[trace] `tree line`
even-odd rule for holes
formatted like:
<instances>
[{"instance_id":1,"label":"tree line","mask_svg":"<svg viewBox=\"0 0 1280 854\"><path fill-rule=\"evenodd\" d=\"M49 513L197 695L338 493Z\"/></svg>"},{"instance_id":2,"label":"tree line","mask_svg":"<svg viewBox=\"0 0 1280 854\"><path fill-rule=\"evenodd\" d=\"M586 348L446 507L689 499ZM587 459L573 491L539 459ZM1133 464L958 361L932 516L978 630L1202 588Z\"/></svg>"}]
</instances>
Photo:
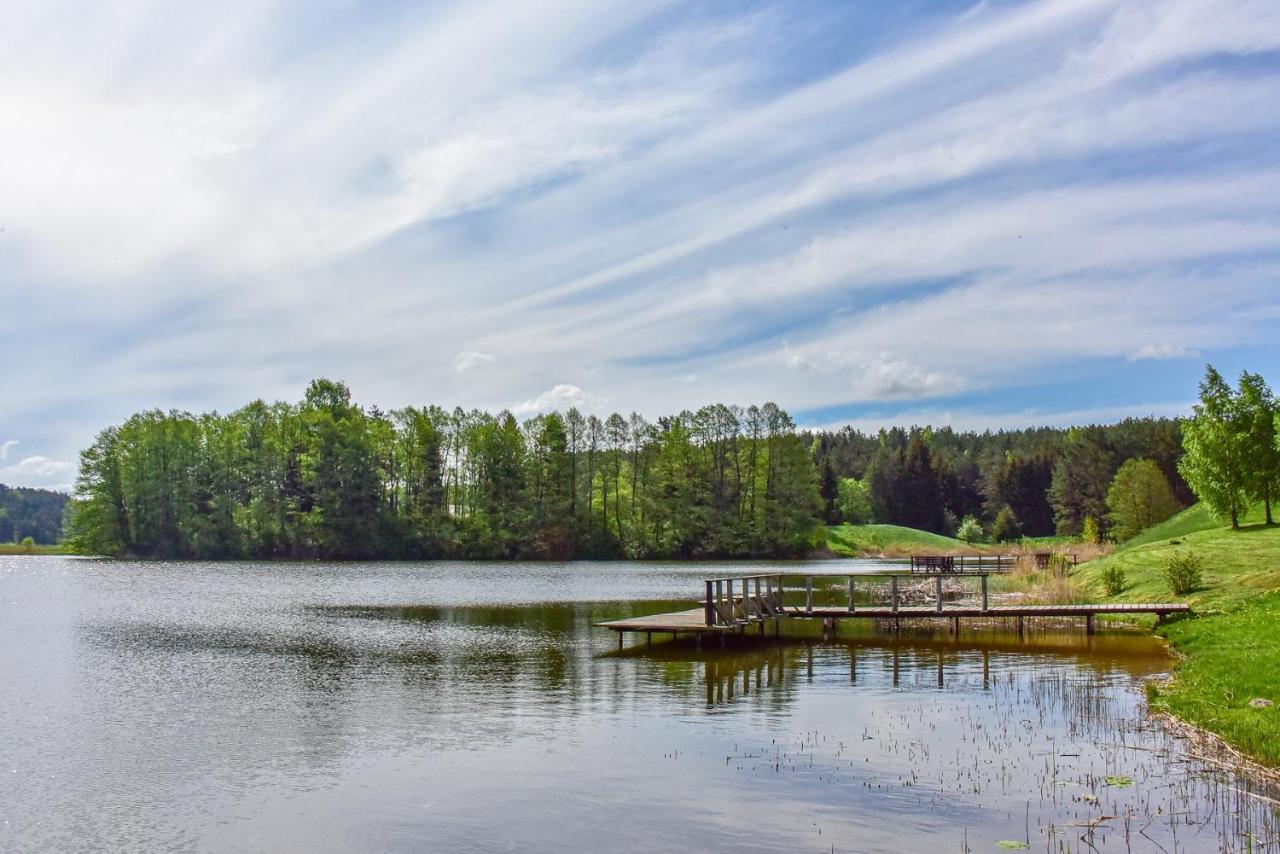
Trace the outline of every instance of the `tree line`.
<instances>
[{"instance_id":1,"label":"tree line","mask_svg":"<svg viewBox=\"0 0 1280 854\"><path fill-rule=\"evenodd\" d=\"M254 402L230 414L147 411L102 431L82 455L69 531L74 547L92 553L179 558L663 558L786 556L805 554L822 541L819 490L813 460L788 414L773 404L745 408L715 405L649 422L639 415L585 416L576 410L544 414L519 423L512 414L410 407L389 412L355 405L345 384L323 379L312 382L300 404Z\"/></svg>"},{"instance_id":2,"label":"tree line","mask_svg":"<svg viewBox=\"0 0 1280 854\"><path fill-rule=\"evenodd\" d=\"M67 495L51 490L21 487L10 487L0 483L0 543L17 542L29 537L37 544L53 544L59 542L62 536L65 509L69 499Z\"/></svg>"},{"instance_id":3,"label":"tree line","mask_svg":"<svg viewBox=\"0 0 1280 854\"><path fill-rule=\"evenodd\" d=\"M973 540L989 535L995 542L1057 534L1094 540L1132 536L1135 527L1156 523L1195 499L1178 466L1183 453L1180 420L1168 418L1130 418L1113 425L965 432L946 427L886 428L872 435L847 427L838 431L807 434L818 467L823 514L829 522L892 523ZM1140 507L1135 491L1148 497L1147 506Z\"/></svg>"}]
</instances>

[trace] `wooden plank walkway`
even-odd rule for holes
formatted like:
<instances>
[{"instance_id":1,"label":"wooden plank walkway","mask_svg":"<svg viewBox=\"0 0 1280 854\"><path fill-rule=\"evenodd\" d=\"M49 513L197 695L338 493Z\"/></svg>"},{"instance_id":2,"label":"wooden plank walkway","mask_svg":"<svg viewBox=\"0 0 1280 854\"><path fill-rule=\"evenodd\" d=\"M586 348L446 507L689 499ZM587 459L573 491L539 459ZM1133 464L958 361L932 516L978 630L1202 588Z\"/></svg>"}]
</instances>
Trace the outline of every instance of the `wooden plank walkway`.
<instances>
[{"instance_id":1,"label":"wooden plank walkway","mask_svg":"<svg viewBox=\"0 0 1280 854\"><path fill-rule=\"evenodd\" d=\"M1020 630L1023 618L1050 617L1085 617L1089 633L1093 631L1095 617L1099 615L1155 613L1162 619L1169 614L1189 612L1189 606L1181 603L1100 603L1095 604L1037 605L992 605L984 610L978 606L961 605L927 606L901 606L896 609L883 606L859 607L852 611L838 607L787 607L782 610L788 619L872 619L900 621L906 619L954 619L957 630L960 618L1018 618ZM623 633L668 633L674 635L691 634L697 637L708 634L721 635L745 633L747 627L754 624L764 634L764 625L770 618L739 620L732 624L707 625L703 606L687 610L604 622L596 625L617 632L621 643Z\"/></svg>"},{"instance_id":2,"label":"wooden plank walkway","mask_svg":"<svg viewBox=\"0 0 1280 854\"><path fill-rule=\"evenodd\" d=\"M1178 603L989 604L988 573L959 571L929 574L934 591L932 604L902 604L900 584L904 577L903 573L848 574L848 606L819 606L814 604L815 578L828 578L831 574L803 576L804 605L785 604L783 574L739 576L704 580L704 596L698 608L604 622L596 625L617 632L620 647L625 633L646 633L691 634L699 643L704 635L716 635L722 644L725 635L744 634L752 624L762 636L767 623L772 622L778 635L782 619L821 619L825 630L834 630L837 620L848 619L892 620L896 631L903 619L951 619L953 633L959 634L962 619L1016 618L1020 635L1026 618L1049 617L1084 617L1087 631L1093 635L1097 615L1154 613L1163 620L1169 614L1189 612L1188 604ZM975 577L981 582L975 601L948 603L943 579ZM858 604L857 585L875 578L888 580L889 604ZM905 578L921 578L920 573Z\"/></svg>"}]
</instances>

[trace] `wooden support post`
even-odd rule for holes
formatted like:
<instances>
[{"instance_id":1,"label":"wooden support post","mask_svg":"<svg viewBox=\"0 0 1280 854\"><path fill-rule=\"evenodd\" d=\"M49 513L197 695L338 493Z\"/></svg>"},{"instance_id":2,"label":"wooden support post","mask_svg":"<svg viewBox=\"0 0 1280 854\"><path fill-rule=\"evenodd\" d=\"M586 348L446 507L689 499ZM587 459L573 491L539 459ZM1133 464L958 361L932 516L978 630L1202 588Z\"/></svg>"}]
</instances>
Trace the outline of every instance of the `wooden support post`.
<instances>
[{"instance_id":1,"label":"wooden support post","mask_svg":"<svg viewBox=\"0 0 1280 854\"><path fill-rule=\"evenodd\" d=\"M988 575L985 574L981 576L982 608L984 612L989 610L988 581Z\"/></svg>"},{"instance_id":2,"label":"wooden support post","mask_svg":"<svg viewBox=\"0 0 1280 854\"><path fill-rule=\"evenodd\" d=\"M806 576L806 604L805 609L807 614L812 614L813 610L813 576Z\"/></svg>"},{"instance_id":3,"label":"wooden support post","mask_svg":"<svg viewBox=\"0 0 1280 854\"><path fill-rule=\"evenodd\" d=\"M856 606L855 593L855 576L851 575L849 578L849 588L848 609L851 613L854 611Z\"/></svg>"},{"instance_id":4,"label":"wooden support post","mask_svg":"<svg viewBox=\"0 0 1280 854\"><path fill-rule=\"evenodd\" d=\"M713 598L713 580L706 580L705 585L704 608L704 624L707 626L712 626L716 623L715 608Z\"/></svg>"},{"instance_id":5,"label":"wooden support post","mask_svg":"<svg viewBox=\"0 0 1280 854\"><path fill-rule=\"evenodd\" d=\"M716 624L722 623L723 618L723 581L718 579L715 582L715 594L717 613Z\"/></svg>"},{"instance_id":6,"label":"wooden support post","mask_svg":"<svg viewBox=\"0 0 1280 854\"><path fill-rule=\"evenodd\" d=\"M728 612L732 621L736 620L737 616L737 609L735 603L735 586L734 579L726 579Z\"/></svg>"},{"instance_id":7,"label":"wooden support post","mask_svg":"<svg viewBox=\"0 0 1280 854\"><path fill-rule=\"evenodd\" d=\"M937 600L936 604L936 608L939 613L943 611L943 580L940 576L935 579L936 595Z\"/></svg>"},{"instance_id":8,"label":"wooden support post","mask_svg":"<svg viewBox=\"0 0 1280 854\"><path fill-rule=\"evenodd\" d=\"M651 645L652 641L652 632L646 632L646 645Z\"/></svg>"},{"instance_id":9,"label":"wooden support post","mask_svg":"<svg viewBox=\"0 0 1280 854\"><path fill-rule=\"evenodd\" d=\"M952 632L955 637L958 637L960 633L960 617L956 616L952 618L952 624L953 632Z\"/></svg>"},{"instance_id":10,"label":"wooden support post","mask_svg":"<svg viewBox=\"0 0 1280 854\"><path fill-rule=\"evenodd\" d=\"M896 576L891 577L891 610L896 613L899 609L899 601L898 580Z\"/></svg>"},{"instance_id":11,"label":"wooden support post","mask_svg":"<svg viewBox=\"0 0 1280 854\"><path fill-rule=\"evenodd\" d=\"M1086 615L1086 631L1087 635L1094 635L1096 630L1095 627L1095 614L1090 613Z\"/></svg>"},{"instance_id":12,"label":"wooden support post","mask_svg":"<svg viewBox=\"0 0 1280 854\"><path fill-rule=\"evenodd\" d=\"M1024 617L1020 616L1017 619L1017 630L1020 638L1024 633Z\"/></svg>"},{"instance_id":13,"label":"wooden support post","mask_svg":"<svg viewBox=\"0 0 1280 854\"><path fill-rule=\"evenodd\" d=\"M743 613L744 619L750 619L755 611L754 603L751 599L749 579L743 578L741 583L742 589Z\"/></svg>"},{"instance_id":14,"label":"wooden support post","mask_svg":"<svg viewBox=\"0 0 1280 854\"><path fill-rule=\"evenodd\" d=\"M617 632L618 640L618 646L619 650L623 650L623 634L622 630Z\"/></svg>"},{"instance_id":15,"label":"wooden support post","mask_svg":"<svg viewBox=\"0 0 1280 854\"><path fill-rule=\"evenodd\" d=\"M702 632L694 632L695 642L695 647L699 652L702 647Z\"/></svg>"}]
</instances>

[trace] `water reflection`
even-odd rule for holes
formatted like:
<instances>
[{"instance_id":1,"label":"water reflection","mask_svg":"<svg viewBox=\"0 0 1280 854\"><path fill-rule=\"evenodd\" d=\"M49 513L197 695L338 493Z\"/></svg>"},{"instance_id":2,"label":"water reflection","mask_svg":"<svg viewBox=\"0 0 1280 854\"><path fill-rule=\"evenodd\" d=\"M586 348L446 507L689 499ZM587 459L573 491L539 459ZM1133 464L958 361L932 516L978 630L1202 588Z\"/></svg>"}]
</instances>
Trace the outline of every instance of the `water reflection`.
<instances>
[{"instance_id":1,"label":"water reflection","mask_svg":"<svg viewBox=\"0 0 1280 854\"><path fill-rule=\"evenodd\" d=\"M1144 714L1142 682L1170 666L1161 644L1146 636L1044 630L1027 633L910 631L895 636L842 626L838 638L787 637L698 649L686 642L635 643L620 651L595 622L687 606L666 594L689 587L690 568L562 566L522 568L502 601L499 565L421 565L112 564L30 560L0 565L0 661L0 767L13 783L0 802L0 850L48 851L86 848L297 851L546 850L613 848L903 851L934 847L993 851L997 841L1022 839L1038 850L1268 850L1280 833L1266 790L1210 759L1198 757ZM578 582L609 595L589 601L567 600L564 588Z\"/></svg>"}]
</instances>

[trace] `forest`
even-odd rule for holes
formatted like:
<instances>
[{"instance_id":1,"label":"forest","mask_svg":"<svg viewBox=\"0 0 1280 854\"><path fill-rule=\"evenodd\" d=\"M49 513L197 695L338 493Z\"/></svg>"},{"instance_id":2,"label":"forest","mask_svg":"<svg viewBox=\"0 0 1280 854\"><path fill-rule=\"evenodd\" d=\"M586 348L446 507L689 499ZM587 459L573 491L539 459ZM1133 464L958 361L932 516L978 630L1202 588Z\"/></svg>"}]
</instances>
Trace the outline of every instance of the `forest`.
<instances>
[{"instance_id":1,"label":"forest","mask_svg":"<svg viewBox=\"0 0 1280 854\"><path fill-rule=\"evenodd\" d=\"M18 542L29 537L37 544L55 544L61 540L63 529L64 514L69 498L66 494L50 490L21 487L11 487L0 484L0 543Z\"/></svg>"},{"instance_id":2,"label":"forest","mask_svg":"<svg viewBox=\"0 0 1280 854\"><path fill-rule=\"evenodd\" d=\"M518 423L513 414L411 407L387 412L354 404L345 384L314 380L300 404L254 402L228 415L149 411L104 430L83 453L69 528L73 547L93 553L178 558L714 558L803 556L823 546L825 524L887 522L978 542L1058 535L1095 541L1126 539L1200 498L1226 517L1255 500L1269 504L1276 491L1275 401L1261 376L1245 372L1236 391L1209 367L1193 419L1131 418L1112 425L976 432L939 428L799 432L788 414L772 403L744 408L718 404L657 419L551 412Z\"/></svg>"},{"instance_id":3,"label":"forest","mask_svg":"<svg viewBox=\"0 0 1280 854\"><path fill-rule=\"evenodd\" d=\"M299 404L255 402L228 415L149 411L102 431L82 456L70 537L75 548L93 553L155 557L413 558L730 557L803 555L822 542L817 474L808 449L788 415L772 403L746 410L714 405L649 422L637 415L584 416L575 410L541 415L518 424L513 414L411 407L388 412L357 406L343 383L316 379Z\"/></svg>"}]
</instances>

